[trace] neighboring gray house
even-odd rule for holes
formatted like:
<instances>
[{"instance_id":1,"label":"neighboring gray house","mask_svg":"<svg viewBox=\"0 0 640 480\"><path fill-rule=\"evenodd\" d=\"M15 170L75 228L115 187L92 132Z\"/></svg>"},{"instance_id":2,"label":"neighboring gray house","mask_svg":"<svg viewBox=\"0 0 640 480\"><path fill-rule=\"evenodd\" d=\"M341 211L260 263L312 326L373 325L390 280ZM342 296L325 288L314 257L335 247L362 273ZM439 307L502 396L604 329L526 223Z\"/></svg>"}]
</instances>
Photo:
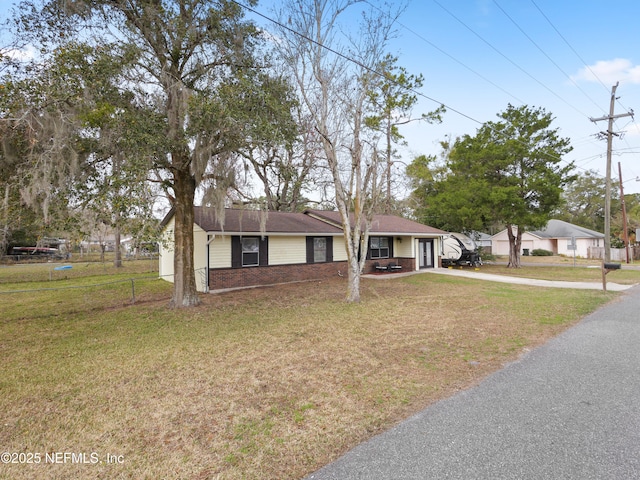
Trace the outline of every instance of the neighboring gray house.
<instances>
[{"instance_id":1,"label":"neighboring gray house","mask_svg":"<svg viewBox=\"0 0 640 480\"><path fill-rule=\"evenodd\" d=\"M478 247L481 248L483 253L492 254L492 236L486 233L474 231L468 236L473 239Z\"/></svg>"},{"instance_id":2,"label":"neighboring gray house","mask_svg":"<svg viewBox=\"0 0 640 480\"><path fill-rule=\"evenodd\" d=\"M523 233L521 249L529 251L537 249L549 250L555 254L588 258L590 247L600 247L604 245L604 234L560 220L550 220L544 229ZM509 242L506 228L492 237L492 247L494 255L509 255ZM570 247L575 243L575 251Z\"/></svg>"}]
</instances>

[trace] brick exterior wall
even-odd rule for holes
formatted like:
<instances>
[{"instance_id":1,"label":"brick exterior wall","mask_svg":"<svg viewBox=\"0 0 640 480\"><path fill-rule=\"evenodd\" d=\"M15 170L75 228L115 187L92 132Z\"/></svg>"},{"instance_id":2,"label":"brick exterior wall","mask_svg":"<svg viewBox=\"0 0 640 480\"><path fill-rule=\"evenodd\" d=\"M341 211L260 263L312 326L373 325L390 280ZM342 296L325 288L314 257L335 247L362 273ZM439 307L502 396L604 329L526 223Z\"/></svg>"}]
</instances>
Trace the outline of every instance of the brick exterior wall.
<instances>
[{"instance_id":1,"label":"brick exterior wall","mask_svg":"<svg viewBox=\"0 0 640 480\"><path fill-rule=\"evenodd\" d=\"M253 286L261 286L300 281L320 280L338 276L340 272L343 276L347 277L347 261L311 264L298 264L252 267L238 268L209 269L209 290L216 290L230 288L237 288ZM390 262L395 262L402 266L402 271L412 271L415 267L415 260L411 258L394 258L381 260L370 260L366 262L364 273L375 273L374 263L385 265Z\"/></svg>"}]
</instances>

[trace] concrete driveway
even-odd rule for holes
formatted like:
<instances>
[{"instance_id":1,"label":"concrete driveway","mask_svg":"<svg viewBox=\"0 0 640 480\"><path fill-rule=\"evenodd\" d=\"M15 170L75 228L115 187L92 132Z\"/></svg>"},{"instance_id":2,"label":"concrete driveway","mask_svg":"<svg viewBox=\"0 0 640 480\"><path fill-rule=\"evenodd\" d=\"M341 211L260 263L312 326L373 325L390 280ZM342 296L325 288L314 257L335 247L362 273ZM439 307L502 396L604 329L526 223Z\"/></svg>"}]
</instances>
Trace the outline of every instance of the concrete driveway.
<instances>
[{"instance_id":1,"label":"concrete driveway","mask_svg":"<svg viewBox=\"0 0 640 480\"><path fill-rule=\"evenodd\" d=\"M489 281L516 284L520 284L543 287L603 290L602 282L578 282L556 281L534 279L501 275L489 274L469 269L457 269L440 268L436 269L429 269L423 271L430 273L466 277ZM622 285L607 281L607 290L612 291L623 291L632 287L632 285Z\"/></svg>"},{"instance_id":2,"label":"concrete driveway","mask_svg":"<svg viewBox=\"0 0 640 480\"><path fill-rule=\"evenodd\" d=\"M621 297L590 315L573 328L490 376L477 386L431 406L388 431L355 448L333 463L309 476L308 480L487 479L608 479L619 480L640 479L640 286L626 291Z\"/></svg>"}]
</instances>

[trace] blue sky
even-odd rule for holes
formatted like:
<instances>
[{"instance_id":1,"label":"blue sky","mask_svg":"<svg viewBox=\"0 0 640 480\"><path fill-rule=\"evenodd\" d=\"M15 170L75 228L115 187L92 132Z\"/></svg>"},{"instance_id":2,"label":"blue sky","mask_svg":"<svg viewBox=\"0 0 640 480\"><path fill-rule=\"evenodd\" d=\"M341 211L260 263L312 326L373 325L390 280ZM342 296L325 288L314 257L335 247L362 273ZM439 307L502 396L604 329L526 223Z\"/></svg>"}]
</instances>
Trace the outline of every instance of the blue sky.
<instances>
[{"instance_id":1,"label":"blue sky","mask_svg":"<svg viewBox=\"0 0 640 480\"><path fill-rule=\"evenodd\" d=\"M399 37L392 43L391 52L399 56L399 63L412 73L424 75L425 79L416 113L432 110L441 102L450 108L441 125L412 125L403 131L410 146L402 151L403 161L408 162L417 154L438 154L438 142L448 136L473 135L483 122L496 119L496 114L506 109L508 104L543 107L555 117L554 126L560 128L562 135L570 138L575 150L565 158L576 163L579 171L594 169L604 175L606 160L606 141L596 139L595 134L606 130L606 122L593 123L588 118L608 115L611 86L619 81L615 111L617 115L634 108L640 116L640 42L638 34L640 4L639 0L621 0L614 3L596 0L411 0L398 25ZM614 139L613 178L617 179L619 161L622 167L625 193L640 193L640 182L634 181L640 175L640 124L629 117L616 120L614 130L623 134ZM255 9L268 15L275 0L262 0ZM0 0L0 17L5 18L12 1Z\"/></svg>"},{"instance_id":2,"label":"blue sky","mask_svg":"<svg viewBox=\"0 0 640 480\"><path fill-rule=\"evenodd\" d=\"M460 112L448 111L441 126L414 126L407 133L411 151L406 153L438 153L437 142L448 135L474 134L480 123L496 119L496 114L506 108L508 104L543 107L555 117L554 126L559 127L562 135L570 138L575 149L566 158L575 162L579 170L596 169L604 175L606 163L606 141L597 140L595 134L606 130L606 122L593 123L589 119L608 115L612 86L619 81L615 111L617 115L634 108L640 115L640 44L637 23L640 18L640 1L624 0L612 3L593 0L570 1L564 0L413 0L400 20L399 31L402 37L394 43L402 63L413 72L426 76L422 93ZM618 179L618 162L621 163L625 193L640 193L640 182L634 181L640 174L640 131L637 122L627 117L616 120L614 130L625 133L614 140L613 177ZM421 98L420 107L431 110L436 104Z\"/></svg>"},{"instance_id":3,"label":"blue sky","mask_svg":"<svg viewBox=\"0 0 640 480\"><path fill-rule=\"evenodd\" d=\"M607 122L594 123L589 119L608 115L612 86L619 81L615 114L621 114L635 108L640 115L640 43L637 24L640 17L640 1L624 0L613 3L594 0L410 0L397 25L399 37L392 42L391 52L399 57L399 64L415 74L422 73L425 79L416 113L428 112L443 102L449 109L441 125L412 124L402 131L409 144L402 152L402 160L408 163L417 154L438 154L440 140L465 134L473 135L483 122L497 119L496 115L507 108L508 104L542 107L555 118L553 125L563 137L569 137L574 150L564 158L575 163L578 171L597 170L604 178L606 163L606 141L597 139L595 135L606 130ZM634 180L640 176L640 124L628 117L616 120L614 131L622 133L613 141L612 178L618 180L618 162L621 163L625 193L640 193L640 183ZM269 16L270 4L278 4L277 0L262 0L256 9Z\"/></svg>"}]
</instances>

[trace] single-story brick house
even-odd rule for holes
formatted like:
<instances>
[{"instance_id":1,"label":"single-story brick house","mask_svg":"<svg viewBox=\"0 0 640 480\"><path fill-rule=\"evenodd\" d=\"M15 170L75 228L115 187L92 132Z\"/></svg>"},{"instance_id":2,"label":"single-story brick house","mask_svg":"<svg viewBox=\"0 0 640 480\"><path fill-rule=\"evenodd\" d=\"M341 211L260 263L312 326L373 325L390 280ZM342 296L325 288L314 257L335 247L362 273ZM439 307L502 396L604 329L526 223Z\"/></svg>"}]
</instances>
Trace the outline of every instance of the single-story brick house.
<instances>
[{"instance_id":1,"label":"single-story brick house","mask_svg":"<svg viewBox=\"0 0 640 480\"><path fill-rule=\"evenodd\" d=\"M222 225L211 208L195 207L194 244L194 259L198 291L204 291L320 279L347 274L347 256L339 212L308 210L303 213L265 212L242 209L226 209ZM383 267L394 262L404 271L438 267L442 236L447 232L393 215L375 215L372 225L365 273L374 272L376 262ZM173 238L174 220L172 210L161 222L164 240L160 244L160 277L173 282L174 265Z\"/></svg>"},{"instance_id":2,"label":"single-story brick house","mask_svg":"<svg viewBox=\"0 0 640 480\"><path fill-rule=\"evenodd\" d=\"M530 252L536 249L542 249L550 251L558 255L574 256L588 258L590 247L599 247L604 245L604 234L560 220L550 220L544 229L528 232L522 234L521 255L525 249ZM492 249L494 255L509 255L509 242L506 228L492 237ZM575 251L571 246L575 244Z\"/></svg>"}]
</instances>

